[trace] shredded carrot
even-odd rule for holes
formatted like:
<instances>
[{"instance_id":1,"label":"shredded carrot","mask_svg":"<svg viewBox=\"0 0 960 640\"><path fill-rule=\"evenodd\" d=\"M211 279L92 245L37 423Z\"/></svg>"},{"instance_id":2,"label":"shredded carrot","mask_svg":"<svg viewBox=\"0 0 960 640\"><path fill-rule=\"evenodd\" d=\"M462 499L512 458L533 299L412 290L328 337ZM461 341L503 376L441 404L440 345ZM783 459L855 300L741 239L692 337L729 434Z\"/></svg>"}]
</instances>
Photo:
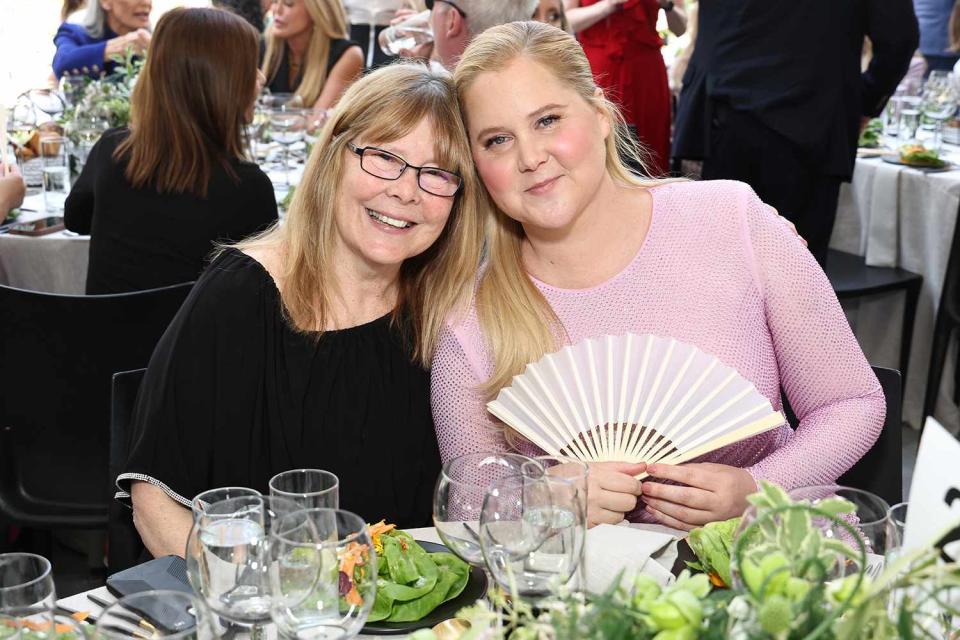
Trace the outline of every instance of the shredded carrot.
<instances>
[{"instance_id":1,"label":"shredded carrot","mask_svg":"<svg viewBox=\"0 0 960 640\"><path fill-rule=\"evenodd\" d=\"M71 613L71 617L75 620L79 622L84 622L89 616L91 612L85 611L79 611L72 614Z\"/></svg>"},{"instance_id":2,"label":"shredded carrot","mask_svg":"<svg viewBox=\"0 0 960 640\"><path fill-rule=\"evenodd\" d=\"M727 586L722 579L717 573L709 573L708 576L711 584L716 587L727 587Z\"/></svg>"},{"instance_id":3,"label":"shredded carrot","mask_svg":"<svg viewBox=\"0 0 960 640\"><path fill-rule=\"evenodd\" d=\"M354 585L346 595L345 599L348 604L355 606L359 606L363 604L363 600L355 586Z\"/></svg>"}]
</instances>

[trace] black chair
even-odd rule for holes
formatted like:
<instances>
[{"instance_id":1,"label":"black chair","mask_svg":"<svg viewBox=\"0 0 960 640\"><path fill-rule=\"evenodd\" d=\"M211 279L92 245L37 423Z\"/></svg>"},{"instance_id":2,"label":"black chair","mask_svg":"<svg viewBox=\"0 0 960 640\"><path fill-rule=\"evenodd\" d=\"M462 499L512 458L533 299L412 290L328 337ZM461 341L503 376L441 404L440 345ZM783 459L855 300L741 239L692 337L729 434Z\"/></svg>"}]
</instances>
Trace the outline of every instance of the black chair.
<instances>
[{"instance_id":1,"label":"black chair","mask_svg":"<svg viewBox=\"0 0 960 640\"><path fill-rule=\"evenodd\" d=\"M111 377L114 372L145 367L156 344L193 285L185 284L126 294L94 296L76 296L41 293L0 286L0 470L0 523L36 528L106 528L111 495L107 495Z\"/></svg>"},{"instance_id":2,"label":"black chair","mask_svg":"<svg viewBox=\"0 0 960 640\"><path fill-rule=\"evenodd\" d=\"M902 402L902 379L898 371L879 367L872 368L881 385L886 403L886 416L880 436L868 452L837 480L837 484L862 489L878 495L892 505L902 501L903 465L901 408ZM798 421L785 396L782 396L783 409L790 425L795 428Z\"/></svg>"},{"instance_id":3,"label":"black chair","mask_svg":"<svg viewBox=\"0 0 960 640\"><path fill-rule=\"evenodd\" d=\"M931 355L926 384L922 422L929 416L934 415L935 408L948 349L954 330L960 327L960 212L958 212L958 224L956 224L936 316ZM960 363L954 373L955 381L954 402L960 401Z\"/></svg>"},{"instance_id":4,"label":"black chair","mask_svg":"<svg viewBox=\"0 0 960 640\"><path fill-rule=\"evenodd\" d=\"M903 291L905 295L900 351L899 373L905 379L907 374L917 305L923 282L921 275L899 268L875 267L866 266L864 257L836 250L829 250L827 256L824 270L839 300L856 298L868 295Z\"/></svg>"},{"instance_id":5,"label":"black chair","mask_svg":"<svg viewBox=\"0 0 960 640\"><path fill-rule=\"evenodd\" d=\"M127 459L131 445L131 423L138 393L146 368L115 373L112 380L108 489L111 496L116 489L114 480L122 471ZM133 523L131 510L116 500L111 500L109 507L108 540L108 570L112 573L134 566L141 561L144 547Z\"/></svg>"}]
</instances>

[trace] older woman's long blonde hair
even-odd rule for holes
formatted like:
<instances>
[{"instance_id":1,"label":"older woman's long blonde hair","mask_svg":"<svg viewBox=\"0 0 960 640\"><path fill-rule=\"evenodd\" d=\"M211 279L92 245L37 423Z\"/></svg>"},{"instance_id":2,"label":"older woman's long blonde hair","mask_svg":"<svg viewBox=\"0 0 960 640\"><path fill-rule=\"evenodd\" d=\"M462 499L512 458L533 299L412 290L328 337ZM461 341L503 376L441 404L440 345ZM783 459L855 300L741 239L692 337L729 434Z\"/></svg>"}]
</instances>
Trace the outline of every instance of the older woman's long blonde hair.
<instances>
[{"instance_id":1,"label":"older woman's long blonde hair","mask_svg":"<svg viewBox=\"0 0 960 640\"><path fill-rule=\"evenodd\" d=\"M301 81L294 91L302 100L305 107L312 107L321 94L326 79L331 40L349 38L349 28L346 13L340 0L302 0L313 24L312 32L307 48L303 54ZM277 72L286 46L284 39L274 35L271 26L265 35L266 48L261 69L270 84Z\"/></svg>"},{"instance_id":2,"label":"older woman's long blonde hair","mask_svg":"<svg viewBox=\"0 0 960 640\"><path fill-rule=\"evenodd\" d=\"M529 363L556 349L565 338L563 327L547 301L528 276L522 261L521 248L525 236L522 225L499 209L484 187L484 199L493 216L488 221L487 258L476 296L478 320L494 365L492 374L483 387L484 393L493 396ZM654 180L635 175L627 168L624 157L647 173L646 152L635 143L618 108L603 95L598 95L589 63L581 47L572 35L547 24L532 21L510 23L488 29L470 43L456 67L454 77L465 122L470 116L464 109L465 94L480 74L501 71L520 55L538 63L590 104L606 113L612 125L612 134L606 138L605 169L618 184L635 187L650 187L670 180Z\"/></svg>"},{"instance_id":3,"label":"older woman's long blonde hair","mask_svg":"<svg viewBox=\"0 0 960 640\"><path fill-rule=\"evenodd\" d=\"M464 185L454 201L449 218L438 239L424 253L406 260L401 266L398 299L393 318L402 316L412 331L414 359L425 367L429 365L440 329L448 316L464 306L472 293L483 240L483 225L479 208L480 186L473 164L451 77L417 63L399 63L376 70L352 85L344 94L317 140L283 225L239 244L239 248L274 248L282 257L282 268L278 276L285 315L292 326L303 331L321 331L332 322L331 302L339 291L333 277L334 218L346 161L360 162L345 146L359 139L368 144L381 144L397 140L412 131L426 118L430 123L437 165L460 173Z\"/></svg>"}]
</instances>

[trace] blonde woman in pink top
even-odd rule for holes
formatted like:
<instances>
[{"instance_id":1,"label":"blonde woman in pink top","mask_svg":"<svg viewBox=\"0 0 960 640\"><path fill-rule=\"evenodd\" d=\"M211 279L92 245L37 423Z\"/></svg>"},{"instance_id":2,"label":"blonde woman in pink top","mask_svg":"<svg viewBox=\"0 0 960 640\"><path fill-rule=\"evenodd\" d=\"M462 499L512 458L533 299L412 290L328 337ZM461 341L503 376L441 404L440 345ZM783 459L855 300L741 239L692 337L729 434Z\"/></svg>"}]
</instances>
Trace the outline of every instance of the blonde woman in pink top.
<instances>
[{"instance_id":1,"label":"blonde woman in pink top","mask_svg":"<svg viewBox=\"0 0 960 640\"><path fill-rule=\"evenodd\" d=\"M441 335L432 366L432 408L443 460L468 452L507 449L512 441L486 411L484 404L529 363L565 344L604 334L651 333L690 342L741 372L779 409L781 386L800 420L795 432L786 426L720 450L684 465L605 463L592 464L589 491L589 524L645 519L684 529L740 514L762 478L789 488L832 482L867 451L880 433L885 411L882 391L853 336L825 275L792 230L744 184L732 182L649 181L630 175L617 152L627 150L621 118L594 83L584 52L570 35L547 25L529 22L503 25L480 34L469 46L454 72L474 159L490 197L493 216L487 256L471 311L450 321ZM641 483L633 477L645 470L656 480ZM517 444L522 452L538 452L529 442Z\"/></svg>"}]
</instances>

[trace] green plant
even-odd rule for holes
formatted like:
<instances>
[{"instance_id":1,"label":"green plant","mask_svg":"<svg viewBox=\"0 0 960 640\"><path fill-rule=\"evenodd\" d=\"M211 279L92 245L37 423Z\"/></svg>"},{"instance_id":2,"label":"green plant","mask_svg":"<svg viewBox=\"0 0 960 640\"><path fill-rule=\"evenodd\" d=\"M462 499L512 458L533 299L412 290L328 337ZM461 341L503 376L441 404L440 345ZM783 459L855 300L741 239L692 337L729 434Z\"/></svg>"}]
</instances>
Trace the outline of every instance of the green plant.
<instances>
[{"instance_id":1,"label":"green plant","mask_svg":"<svg viewBox=\"0 0 960 640\"><path fill-rule=\"evenodd\" d=\"M933 546L900 555L873 581L866 576L867 547L856 526L853 504L841 498L827 498L814 504L791 501L785 490L763 482L760 491L748 498L756 511L751 521L742 524L734 539L732 554L732 589L712 589L707 575L682 572L674 583L663 588L648 576L637 576L626 589L618 577L606 592L592 597L579 593L562 593L533 609L528 603L497 594L459 613L472 624L461 640L508 638L512 640L570 640L589 637L604 640L719 640L724 637L739 640L882 640L944 637L960 610L960 564L942 562ZM707 535L708 562L715 568L725 566L723 541L732 525L727 523ZM431 632L422 632L417 640L429 640Z\"/></svg>"}]
</instances>

